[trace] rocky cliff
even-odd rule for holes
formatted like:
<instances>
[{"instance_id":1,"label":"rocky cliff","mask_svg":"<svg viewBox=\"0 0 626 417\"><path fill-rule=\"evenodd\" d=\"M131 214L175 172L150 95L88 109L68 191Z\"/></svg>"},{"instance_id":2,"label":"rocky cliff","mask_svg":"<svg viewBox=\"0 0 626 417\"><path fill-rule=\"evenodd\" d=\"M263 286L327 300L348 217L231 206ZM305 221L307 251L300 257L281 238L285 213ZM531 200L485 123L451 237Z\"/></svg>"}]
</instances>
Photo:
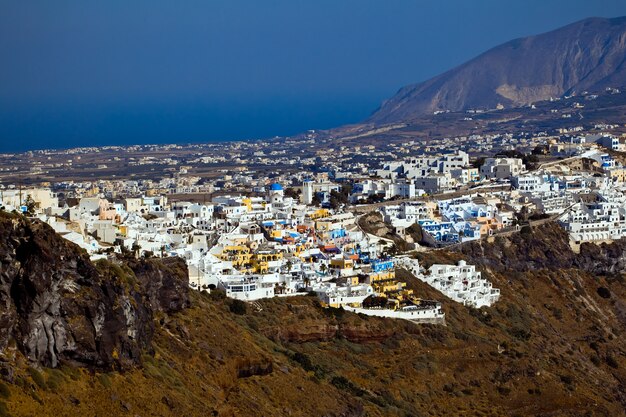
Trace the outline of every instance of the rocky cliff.
<instances>
[{"instance_id":1,"label":"rocky cliff","mask_svg":"<svg viewBox=\"0 0 626 417\"><path fill-rule=\"evenodd\" d=\"M403 87L367 120L376 124L385 124L406 121L439 110L461 111L472 108L493 109L500 104L508 108L574 93L603 90L607 87L620 87L626 84L626 17L610 19L594 18L584 20L544 34L517 39L496 47L468 62L441 75L420 83Z\"/></svg>"},{"instance_id":2,"label":"rocky cliff","mask_svg":"<svg viewBox=\"0 0 626 417\"><path fill-rule=\"evenodd\" d=\"M107 369L127 368L140 362L142 352L152 350L155 312L173 313L188 306L186 266L182 260L170 259L160 262L147 260L122 263L100 261L94 265L79 248L63 239L45 224L37 221L31 222L20 216L0 212L0 350L6 357L16 348L32 362L45 366L55 367L62 363Z\"/></svg>"},{"instance_id":3,"label":"rocky cliff","mask_svg":"<svg viewBox=\"0 0 626 417\"><path fill-rule=\"evenodd\" d=\"M553 222L505 237L495 237L492 243L485 240L476 241L454 247L452 251L461 253L465 257L473 260L479 265L498 272L509 271L525 272L545 269L550 270L557 270L578 269L597 276L618 276L626 271L626 240L600 244L584 243L580 246L580 252L576 254L570 246L568 233L556 223Z\"/></svg>"}]
</instances>

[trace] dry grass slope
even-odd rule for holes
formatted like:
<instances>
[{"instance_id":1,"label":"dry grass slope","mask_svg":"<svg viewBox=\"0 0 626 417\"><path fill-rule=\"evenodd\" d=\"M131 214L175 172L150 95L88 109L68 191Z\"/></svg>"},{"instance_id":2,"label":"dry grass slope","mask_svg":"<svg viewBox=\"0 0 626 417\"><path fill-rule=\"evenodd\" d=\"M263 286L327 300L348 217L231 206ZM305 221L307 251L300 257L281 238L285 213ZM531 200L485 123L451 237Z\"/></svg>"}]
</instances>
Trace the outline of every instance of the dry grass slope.
<instances>
[{"instance_id":1,"label":"dry grass slope","mask_svg":"<svg viewBox=\"0 0 626 417\"><path fill-rule=\"evenodd\" d=\"M451 262L461 258L477 264L502 292L502 300L492 308L472 310L452 302L405 271L399 273L419 295L444 301L448 326L423 325L361 316L335 309L322 309L315 297L279 298L261 301L258 307L237 308L219 292L191 294L191 307L176 313L158 315L155 320L154 355L144 354L142 367L106 373L63 366L57 369L35 368L11 345L0 363L0 416L289 416L621 416L626 408L626 354L623 340L626 323L626 287L620 273L600 274L601 258L614 263L606 254L618 247L583 250L579 258L570 253L561 254L572 266L557 264L548 256L524 250L548 239L548 246L559 247L564 243L549 228L530 235L462 249L462 253L436 251L419 254L422 263ZM514 239L531 239L524 243ZM505 248L507 259L501 257Z\"/></svg>"}]
</instances>

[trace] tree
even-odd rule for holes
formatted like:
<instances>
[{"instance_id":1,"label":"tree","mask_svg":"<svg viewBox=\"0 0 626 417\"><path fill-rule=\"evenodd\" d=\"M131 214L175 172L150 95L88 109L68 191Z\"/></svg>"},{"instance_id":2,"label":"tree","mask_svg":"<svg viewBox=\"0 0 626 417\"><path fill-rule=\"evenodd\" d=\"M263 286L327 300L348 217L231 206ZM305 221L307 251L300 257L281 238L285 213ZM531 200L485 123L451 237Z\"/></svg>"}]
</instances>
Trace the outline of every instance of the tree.
<instances>
[{"instance_id":1,"label":"tree","mask_svg":"<svg viewBox=\"0 0 626 417\"><path fill-rule=\"evenodd\" d=\"M346 199L351 194L354 186L353 187L353 183L346 183L341 186L340 194L341 192L341 194L346 196Z\"/></svg>"},{"instance_id":2,"label":"tree","mask_svg":"<svg viewBox=\"0 0 626 417\"><path fill-rule=\"evenodd\" d=\"M136 242L134 243L133 244L131 248L132 253L133 251L134 256L138 257L139 253L141 249L141 246Z\"/></svg>"},{"instance_id":3,"label":"tree","mask_svg":"<svg viewBox=\"0 0 626 417\"><path fill-rule=\"evenodd\" d=\"M549 147L546 145L537 145L532 151L531 153L534 155L545 155L549 153Z\"/></svg>"},{"instance_id":4,"label":"tree","mask_svg":"<svg viewBox=\"0 0 626 417\"><path fill-rule=\"evenodd\" d=\"M517 218L518 224L524 223L528 221L529 213L528 207L524 205L524 206L521 207L520 211L515 214Z\"/></svg>"},{"instance_id":5,"label":"tree","mask_svg":"<svg viewBox=\"0 0 626 417\"><path fill-rule=\"evenodd\" d=\"M379 203L380 202L384 201L384 196L383 194L375 193L376 194L372 194L368 195L366 202L369 204Z\"/></svg>"},{"instance_id":6,"label":"tree","mask_svg":"<svg viewBox=\"0 0 626 417\"><path fill-rule=\"evenodd\" d=\"M350 203L350 196L354 187L353 183L346 183L348 184L343 184L340 191L341 196L341 200L344 204L349 205Z\"/></svg>"},{"instance_id":7,"label":"tree","mask_svg":"<svg viewBox=\"0 0 626 417\"><path fill-rule=\"evenodd\" d=\"M322 274L325 274L328 268L327 268L326 264L322 263L320 267L320 272L321 270Z\"/></svg>"},{"instance_id":8,"label":"tree","mask_svg":"<svg viewBox=\"0 0 626 417\"><path fill-rule=\"evenodd\" d=\"M371 295L370 296L363 300L362 305L366 308L382 308L386 306L388 302L387 298L383 296L379 296Z\"/></svg>"},{"instance_id":9,"label":"tree","mask_svg":"<svg viewBox=\"0 0 626 417\"><path fill-rule=\"evenodd\" d=\"M37 204L30 195L27 195L27 196L24 202L24 206L26 207L26 214L30 215L34 215Z\"/></svg>"},{"instance_id":10,"label":"tree","mask_svg":"<svg viewBox=\"0 0 626 417\"><path fill-rule=\"evenodd\" d=\"M333 190L331 193L329 200L330 206L331 209L335 210L340 207L340 202L338 197L338 193L337 192Z\"/></svg>"},{"instance_id":11,"label":"tree","mask_svg":"<svg viewBox=\"0 0 626 417\"><path fill-rule=\"evenodd\" d=\"M480 168L484 163L486 158L484 157L478 157L472 164L472 166L475 168Z\"/></svg>"},{"instance_id":12,"label":"tree","mask_svg":"<svg viewBox=\"0 0 626 417\"><path fill-rule=\"evenodd\" d=\"M284 196L293 198L294 200L299 198L299 196L301 193L301 189L297 188L289 187L284 190Z\"/></svg>"},{"instance_id":13,"label":"tree","mask_svg":"<svg viewBox=\"0 0 626 417\"><path fill-rule=\"evenodd\" d=\"M386 249L385 253L387 257L392 257L400 252L396 244L395 243Z\"/></svg>"},{"instance_id":14,"label":"tree","mask_svg":"<svg viewBox=\"0 0 626 417\"><path fill-rule=\"evenodd\" d=\"M524 155L522 159L523 164L525 165L527 169L532 170L537 168L537 165L539 161L539 157L535 154L530 154L532 155Z\"/></svg>"},{"instance_id":15,"label":"tree","mask_svg":"<svg viewBox=\"0 0 626 417\"><path fill-rule=\"evenodd\" d=\"M336 209L343 205L347 205L349 202L349 197L352 187L348 185L343 185L340 191L332 190L330 194L330 204L331 208Z\"/></svg>"}]
</instances>

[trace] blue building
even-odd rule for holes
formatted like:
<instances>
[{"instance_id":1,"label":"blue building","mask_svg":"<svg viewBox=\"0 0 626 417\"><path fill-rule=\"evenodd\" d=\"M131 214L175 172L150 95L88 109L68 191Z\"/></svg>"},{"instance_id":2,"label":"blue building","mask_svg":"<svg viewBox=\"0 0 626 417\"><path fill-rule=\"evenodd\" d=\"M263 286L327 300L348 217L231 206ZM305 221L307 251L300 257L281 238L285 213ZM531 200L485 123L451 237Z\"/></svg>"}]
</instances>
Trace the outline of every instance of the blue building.
<instances>
[{"instance_id":1,"label":"blue building","mask_svg":"<svg viewBox=\"0 0 626 417\"><path fill-rule=\"evenodd\" d=\"M334 239L338 238L342 238L346 236L346 230L342 228L338 229L334 229L329 232L330 238Z\"/></svg>"},{"instance_id":2,"label":"blue building","mask_svg":"<svg viewBox=\"0 0 626 417\"><path fill-rule=\"evenodd\" d=\"M380 272L389 270L393 269L395 263L391 260L376 260L371 262L371 266L373 271L376 272Z\"/></svg>"}]
</instances>

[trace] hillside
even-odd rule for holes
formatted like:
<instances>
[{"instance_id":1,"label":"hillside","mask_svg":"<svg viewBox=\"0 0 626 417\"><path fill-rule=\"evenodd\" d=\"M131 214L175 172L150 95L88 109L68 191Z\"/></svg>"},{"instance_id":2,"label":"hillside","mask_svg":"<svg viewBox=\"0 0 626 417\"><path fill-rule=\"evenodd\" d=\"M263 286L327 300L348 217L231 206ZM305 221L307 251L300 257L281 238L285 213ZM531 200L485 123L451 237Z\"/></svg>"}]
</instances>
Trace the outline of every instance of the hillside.
<instances>
[{"instance_id":1,"label":"hillside","mask_svg":"<svg viewBox=\"0 0 626 417\"><path fill-rule=\"evenodd\" d=\"M570 129L581 125L590 133L603 133L603 131L595 129L595 125L609 124L615 127L609 132L617 136L626 133L626 127L623 122L626 116L626 94L623 88L619 94L604 92L597 95L579 95L553 101L547 100L534 103L532 107L526 106L487 111L469 115L463 111L438 114L425 114L407 122L381 126L371 123L344 126L320 133L320 137L333 139L345 146L354 146L373 145L378 147L391 143L405 143L411 141L419 141L422 145L440 146L440 141L449 138L462 138L466 142L467 137L474 135L505 135L521 132L537 135L543 132L554 134L560 129ZM469 144L466 150L476 155L481 154L482 150ZM577 108L577 103L582 103L583 108Z\"/></svg>"},{"instance_id":2,"label":"hillside","mask_svg":"<svg viewBox=\"0 0 626 417\"><path fill-rule=\"evenodd\" d=\"M622 342L626 321L623 242L597 247L584 244L579 255L570 251L566 234L552 224L525 234L460 247L457 252L435 251L419 254L422 263L451 262L462 258L477 264L503 293L496 307L473 310L454 303L405 272L398 271L420 295L444 301L447 327L357 316L342 310L321 308L316 298L308 296L262 300L255 307L225 299L221 293L199 293L172 286L183 264L173 260L121 260L117 263L91 264L79 250L56 235L47 226L0 213L0 251L2 287L3 346L0 367L0 415L73 416L77 415L180 416L220 415L366 416L620 416L626 407L626 352ZM24 325L10 327L4 319L14 313L13 323L36 323L47 314L12 307L27 291L40 300L40 282L51 283L49 294L60 296L62 306L70 302L90 304L82 291L64 292L57 280L72 276L81 287L115 289L92 292L109 311L98 337L116 341L105 349L83 350L99 360L74 360L67 348L58 350L56 367L43 355L34 355L22 338ZM141 305L147 310L138 333L129 332L128 322L108 321L122 311L141 311ZM52 315L72 328L79 318L61 309ZM141 301L130 310L121 300L126 293ZM22 287L9 283L28 279L33 283ZM148 285L142 277L151 277L158 285ZM44 253L47 269L40 264ZM132 312L124 317L140 317Z\"/></svg>"},{"instance_id":3,"label":"hillside","mask_svg":"<svg viewBox=\"0 0 626 417\"><path fill-rule=\"evenodd\" d=\"M606 88L626 85L626 17L612 19L596 18L586 19L544 34L517 39L493 48L472 60L432 79L402 88L381 106L366 122L384 124L402 122L439 110L461 111L474 108L492 109L500 104L508 108L584 91L597 92Z\"/></svg>"}]
</instances>

